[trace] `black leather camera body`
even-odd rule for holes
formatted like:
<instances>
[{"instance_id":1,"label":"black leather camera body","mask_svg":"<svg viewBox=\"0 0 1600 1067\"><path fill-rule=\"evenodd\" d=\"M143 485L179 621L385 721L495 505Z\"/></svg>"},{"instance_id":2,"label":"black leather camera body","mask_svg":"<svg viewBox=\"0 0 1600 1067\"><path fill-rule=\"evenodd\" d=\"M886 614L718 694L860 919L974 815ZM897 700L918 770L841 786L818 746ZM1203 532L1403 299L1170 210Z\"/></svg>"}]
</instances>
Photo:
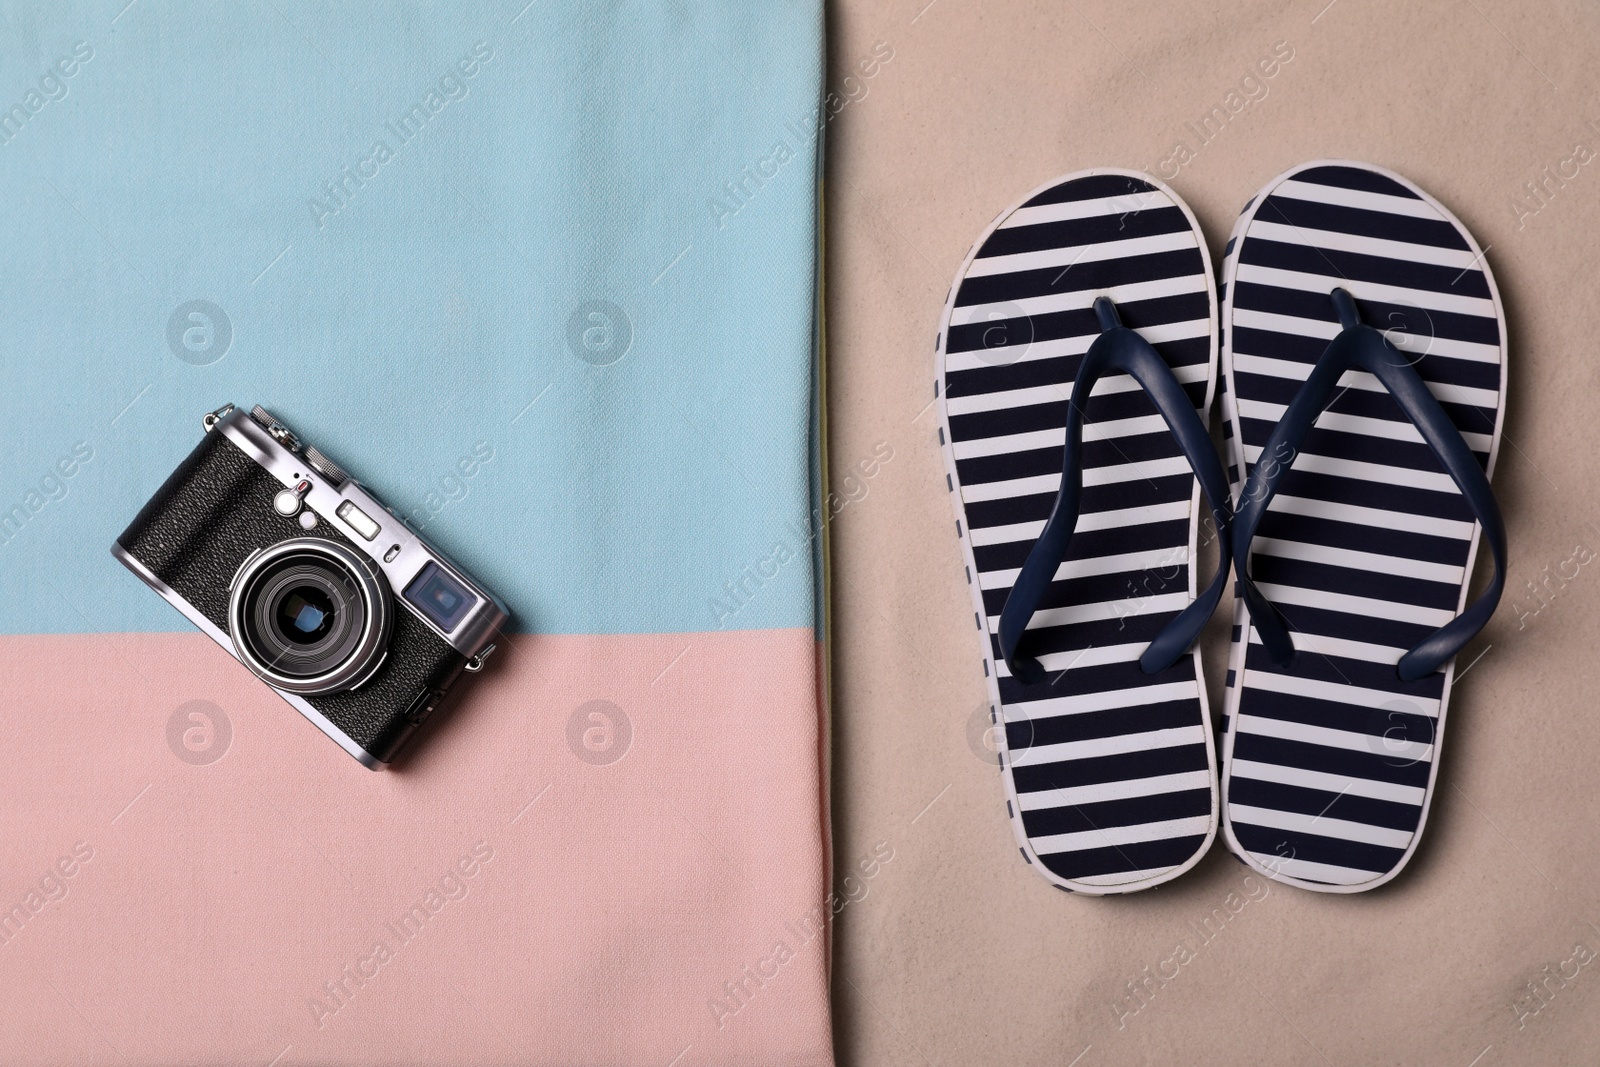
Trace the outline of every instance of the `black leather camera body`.
<instances>
[{"instance_id":1,"label":"black leather camera body","mask_svg":"<svg viewBox=\"0 0 1600 1067\"><path fill-rule=\"evenodd\" d=\"M248 414L229 405L205 417L205 437L145 505L111 549L114 556L368 768L386 765L463 674L481 669L509 615L501 601L397 519L385 505L315 448L304 447L292 431L258 406Z\"/></svg>"}]
</instances>

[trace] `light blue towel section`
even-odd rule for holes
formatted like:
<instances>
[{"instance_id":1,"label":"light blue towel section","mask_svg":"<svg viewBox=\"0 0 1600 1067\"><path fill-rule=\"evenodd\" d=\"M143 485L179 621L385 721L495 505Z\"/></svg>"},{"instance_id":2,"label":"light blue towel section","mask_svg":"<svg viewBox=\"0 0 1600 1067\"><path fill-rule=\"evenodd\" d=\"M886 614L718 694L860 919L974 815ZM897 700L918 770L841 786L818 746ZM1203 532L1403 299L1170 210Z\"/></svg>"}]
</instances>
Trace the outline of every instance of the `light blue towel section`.
<instances>
[{"instance_id":1,"label":"light blue towel section","mask_svg":"<svg viewBox=\"0 0 1600 1067\"><path fill-rule=\"evenodd\" d=\"M189 625L110 558L108 546L201 435L200 415L226 401L266 406L411 520L512 605L520 630L568 633L636 633L816 626L814 493L822 12L816 2L328 4L273 0L244 4L109 1L7 5L0 45L0 633L174 630Z\"/></svg>"}]
</instances>

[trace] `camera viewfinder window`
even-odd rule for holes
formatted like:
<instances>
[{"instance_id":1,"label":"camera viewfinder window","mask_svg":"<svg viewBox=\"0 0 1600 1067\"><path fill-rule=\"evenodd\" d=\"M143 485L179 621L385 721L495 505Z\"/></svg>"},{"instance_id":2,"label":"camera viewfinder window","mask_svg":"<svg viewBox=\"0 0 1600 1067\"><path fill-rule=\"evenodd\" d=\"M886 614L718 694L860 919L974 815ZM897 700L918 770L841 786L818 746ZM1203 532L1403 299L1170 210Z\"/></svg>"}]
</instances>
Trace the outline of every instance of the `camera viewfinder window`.
<instances>
[{"instance_id":1,"label":"camera viewfinder window","mask_svg":"<svg viewBox=\"0 0 1600 1067\"><path fill-rule=\"evenodd\" d=\"M478 597L467 589L436 563L430 561L404 591L404 597L444 632L449 634L478 602Z\"/></svg>"}]
</instances>

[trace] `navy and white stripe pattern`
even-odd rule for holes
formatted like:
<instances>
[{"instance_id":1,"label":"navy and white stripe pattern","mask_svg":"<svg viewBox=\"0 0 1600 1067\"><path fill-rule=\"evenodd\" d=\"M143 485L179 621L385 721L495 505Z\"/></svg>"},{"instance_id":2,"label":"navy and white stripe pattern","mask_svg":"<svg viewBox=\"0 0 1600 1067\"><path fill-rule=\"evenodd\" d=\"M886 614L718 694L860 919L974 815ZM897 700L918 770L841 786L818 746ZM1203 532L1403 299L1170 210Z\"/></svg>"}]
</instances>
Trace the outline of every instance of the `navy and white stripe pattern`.
<instances>
[{"instance_id":1,"label":"navy and white stripe pattern","mask_svg":"<svg viewBox=\"0 0 1600 1067\"><path fill-rule=\"evenodd\" d=\"M1366 323L1384 331L1421 376L1487 471L1492 468L1504 401L1505 333L1497 292L1477 244L1451 214L1403 178L1364 164L1321 162L1299 167L1274 180L1246 208L1225 251L1222 326L1230 473L1236 495L1256 462L1292 463L1253 543L1251 575L1289 622L1298 653L1291 669L1273 664L1237 600L1225 715L1223 806L1229 846L1249 864L1283 881L1322 891L1354 892L1387 882L1409 858L1420 836L1435 778L1454 665L1414 683L1401 682L1395 667L1402 654L1461 610L1479 534L1466 501L1396 404L1370 374L1352 371L1295 456L1262 456L1262 445L1339 326L1329 293L1337 286L1351 292Z\"/></svg>"},{"instance_id":2,"label":"navy and white stripe pattern","mask_svg":"<svg viewBox=\"0 0 1600 1067\"><path fill-rule=\"evenodd\" d=\"M1138 173L1100 170L1070 176L1042 188L998 220L976 245L950 293L938 342L941 431L982 648L993 722L1005 724L1001 760L1009 812L1024 858L1061 889L1104 894L1144 888L1180 875L1208 848L1216 828L1216 771L1206 703L1195 654L1155 677L1142 674L1136 661L1148 643L1193 597L1198 488L1190 467L1150 400L1127 374L1101 380L1088 400L1070 396L1081 358L1099 332L1091 303L1109 294L1125 321L1162 353L1202 416L1209 406L1215 378L1215 295L1208 257L1193 217L1167 188ZM1086 404L1083 508L1069 552L1031 626L1047 679L1032 687L1010 677L998 650L997 627L1010 587L1050 512L1060 483L1068 404Z\"/></svg>"}]
</instances>

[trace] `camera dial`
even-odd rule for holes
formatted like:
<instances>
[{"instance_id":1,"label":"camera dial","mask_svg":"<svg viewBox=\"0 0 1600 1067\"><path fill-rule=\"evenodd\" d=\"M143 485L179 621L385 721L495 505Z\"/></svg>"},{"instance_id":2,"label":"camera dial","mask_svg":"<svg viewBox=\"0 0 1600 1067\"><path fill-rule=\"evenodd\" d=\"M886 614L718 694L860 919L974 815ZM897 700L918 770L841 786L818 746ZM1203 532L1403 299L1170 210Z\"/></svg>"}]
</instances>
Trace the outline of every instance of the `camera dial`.
<instances>
[{"instance_id":1,"label":"camera dial","mask_svg":"<svg viewBox=\"0 0 1600 1067\"><path fill-rule=\"evenodd\" d=\"M299 453L302 444L297 436L284 424L258 404L251 410L251 417L260 425L265 428L268 434L280 445L292 453Z\"/></svg>"},{"instance_id":2,"label":"camera dial","mask_svg":"<svg viewBox=\"0 0 1600 1067\"><path fill-rule=\"evenodd\" d=\"M344 482L348 480L348 474L341 468L313 446L305 449L304 456L305 460L312 468L320 474L336 489L342 486Z\"/></svg>"}]
</instances>

